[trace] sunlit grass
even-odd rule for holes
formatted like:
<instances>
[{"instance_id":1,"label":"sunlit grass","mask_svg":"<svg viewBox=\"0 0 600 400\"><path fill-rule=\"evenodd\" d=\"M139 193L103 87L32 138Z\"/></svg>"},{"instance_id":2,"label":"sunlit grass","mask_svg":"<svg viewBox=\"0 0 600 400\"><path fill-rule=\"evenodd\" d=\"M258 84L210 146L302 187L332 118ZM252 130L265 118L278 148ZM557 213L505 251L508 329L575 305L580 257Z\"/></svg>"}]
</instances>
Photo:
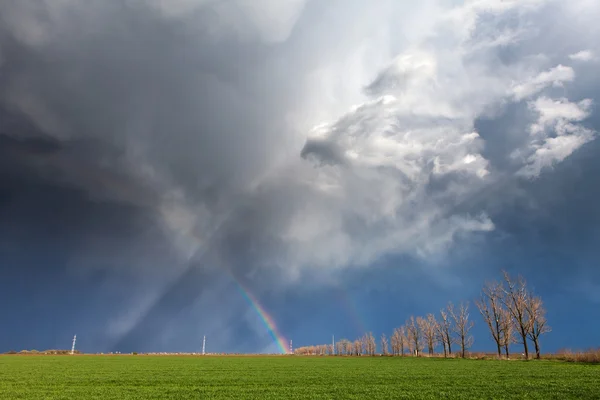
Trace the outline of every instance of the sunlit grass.
<instances>
[{"instance_id":1,"label":"sunlit grass","mask_svg":"<svg viewBox=\"0 0 600 400\"><path fill-rule=\"evenodd\" d=\"M600 366L552 361L510 361L373 357L235 357L119 356L0 356L0 399L189 399L228 398L279 399L283 398L306 399L373 399L396 398L425 399L457 399L490 398L535 399L600 398Z\"/></svg>"}]
</instances>

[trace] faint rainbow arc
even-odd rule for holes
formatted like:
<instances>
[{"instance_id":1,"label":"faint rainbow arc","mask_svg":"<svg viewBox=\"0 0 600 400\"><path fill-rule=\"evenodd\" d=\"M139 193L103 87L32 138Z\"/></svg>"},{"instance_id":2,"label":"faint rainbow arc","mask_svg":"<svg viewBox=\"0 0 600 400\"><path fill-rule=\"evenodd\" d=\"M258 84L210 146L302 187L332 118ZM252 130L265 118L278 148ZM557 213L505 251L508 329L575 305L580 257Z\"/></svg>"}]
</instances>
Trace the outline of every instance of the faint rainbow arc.
<instances>
[{"instance_id":1,"label":"faint rainbow arc","mask_svg":"<svg viewBox=\"0 0 600 400\"><path fill-rule=\"evenodd\" d=\"M226 267L223 269L232 279L241 295L257 314L264 325L268 333L274 341L282 354L288 354L290 349L287 346L288 341L280 332L274 320L260 304L256 298L249 290L245 289L241 282L236 277L232 270ZM196 240L200 241L194 234L193 236ZM218 229L223 225L222 223Z\"/></svg>"},{"instance_id":2,"label":"faint rainbow arc","mask_svg":"<svg viewBox=\"0 0 600 400\"><path fill-rule=\"evenodd\" d=\"M288 342L286 338L281 334L274 320L260 304L258 300L252 295L250 291L246 290L236 278L232 276L234 281L238 289L242 296L257 314L266 328L269 334L276 344L282 354L289 354L289 349L287 346Z\"/></svg>"}]
</instances>

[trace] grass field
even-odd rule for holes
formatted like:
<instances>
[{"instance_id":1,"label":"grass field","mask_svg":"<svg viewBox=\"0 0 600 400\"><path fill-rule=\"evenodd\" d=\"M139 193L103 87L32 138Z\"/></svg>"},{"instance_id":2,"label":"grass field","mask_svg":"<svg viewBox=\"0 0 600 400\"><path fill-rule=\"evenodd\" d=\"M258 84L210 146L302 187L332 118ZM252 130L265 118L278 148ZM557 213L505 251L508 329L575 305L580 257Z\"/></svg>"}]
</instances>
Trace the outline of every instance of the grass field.
<instances>
[{"instance_id":1,"label":"grass field","mask_svg":"<svg viewBox=\"0 0 600 400\"><path fill-rule=\"evenodd\" d=\"M538 399L600 399L600 366L549 361L507 361L365 357L349 358L325 357L227 357L125 356L0 356L0 399L182 399L244 398L261 399L374 399L395 398L418 399Z\"/></svg>"}]
</instances>

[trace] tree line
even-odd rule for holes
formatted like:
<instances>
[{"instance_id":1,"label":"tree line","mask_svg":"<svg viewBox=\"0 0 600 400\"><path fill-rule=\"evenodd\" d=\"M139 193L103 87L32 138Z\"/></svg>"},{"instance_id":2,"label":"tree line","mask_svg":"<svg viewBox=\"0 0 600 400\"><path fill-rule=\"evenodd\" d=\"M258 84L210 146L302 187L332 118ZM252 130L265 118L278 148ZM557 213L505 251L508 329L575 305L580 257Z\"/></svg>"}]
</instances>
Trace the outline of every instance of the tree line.
<instances>
[{"instance_id":1,"label":"tree line","mask_svg":"<svg viewBox=\"0 0 600 400\"><path fill-rule=\"evenodd\" d=\"M450 302L445 308L441 309L438 316L431 313L424 317L411 315L405 324L395 329L389 338L383 333L379 341L379 353L376 339L370 331L354 341L345 339L329 344L306 346L295 349L294 354L306 355L373 356L377 354L395 356L403 356L407 355L422 356L425 351L431 357L441 348L444 357L458 356L465 358L474 342L474 338L471 332L475 322L470 319L469 302L464 302L456 306ZM504 280L486 282L478 299L474 302L489 331L496 346L497 357L510 358L510 345L520 343L523 347L525 359L529 359L529 343L534 344L535 358L540 358L540 336L551 331L546 319L546 312L541 298L528 289L524 278L520 275L513 279L506 271L502 271Z\"/></svg>"}]
</instances>

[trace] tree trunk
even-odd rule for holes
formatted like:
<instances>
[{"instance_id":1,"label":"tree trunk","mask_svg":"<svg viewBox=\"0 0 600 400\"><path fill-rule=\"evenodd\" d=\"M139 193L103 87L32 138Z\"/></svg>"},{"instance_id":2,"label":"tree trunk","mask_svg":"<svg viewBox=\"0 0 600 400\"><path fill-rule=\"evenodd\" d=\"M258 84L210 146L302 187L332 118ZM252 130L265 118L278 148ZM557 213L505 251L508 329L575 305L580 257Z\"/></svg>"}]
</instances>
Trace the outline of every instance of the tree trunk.
<instances>
[{"instance_id":1,"label":"tree trunk","mask_svg":"<svg viewBox=\"0 0 600 400\"><path fill-rule=\"evenodd\" d=\"M540 354L540 350L538 338L535 338L533 341L534 343L536 355L536 359L540 359L541 355Z\"/></svg>"},{"instance_id":2,"label":"tree trunk","mask_svg":"<svg viewBox=\"0 0 600 400\"><path fill-rule=\"evenodd\" d=\"M528 346L527 341L527 335L523 330L521 333L522 341L524 348L524 352L526 360L530 359L529 358Z\"/></svg>"},{"instance_id":3,"label":"tree trunk","mask_svg":"<svg viewBox=\"0 0 600 400\"><path fill-rule=\"evenodd\" d=\"M465 338L463 335L461 338L461 355L464 360L465 357Z\"/></svg>"},{"instance_id":4,"label":"tree trunk","mask_svg":"<svg viewBox=\"0 0 600 400\"><path fill-rule=\"evenodd\" d=\"M508 359L510 358L509 355L509 346L507 345L504 346L506 358Z\"/></svg>"},{"instance_id":5,"label":"tree trunk","mask_svg":"<svg viewBox=\"0 0 600 400\"><path fill-rule=\"evenodd\" d=\"M498 340L497 344L497 348L498 358L501 358L501 346Z\"/></svg>"}]
</instances>

